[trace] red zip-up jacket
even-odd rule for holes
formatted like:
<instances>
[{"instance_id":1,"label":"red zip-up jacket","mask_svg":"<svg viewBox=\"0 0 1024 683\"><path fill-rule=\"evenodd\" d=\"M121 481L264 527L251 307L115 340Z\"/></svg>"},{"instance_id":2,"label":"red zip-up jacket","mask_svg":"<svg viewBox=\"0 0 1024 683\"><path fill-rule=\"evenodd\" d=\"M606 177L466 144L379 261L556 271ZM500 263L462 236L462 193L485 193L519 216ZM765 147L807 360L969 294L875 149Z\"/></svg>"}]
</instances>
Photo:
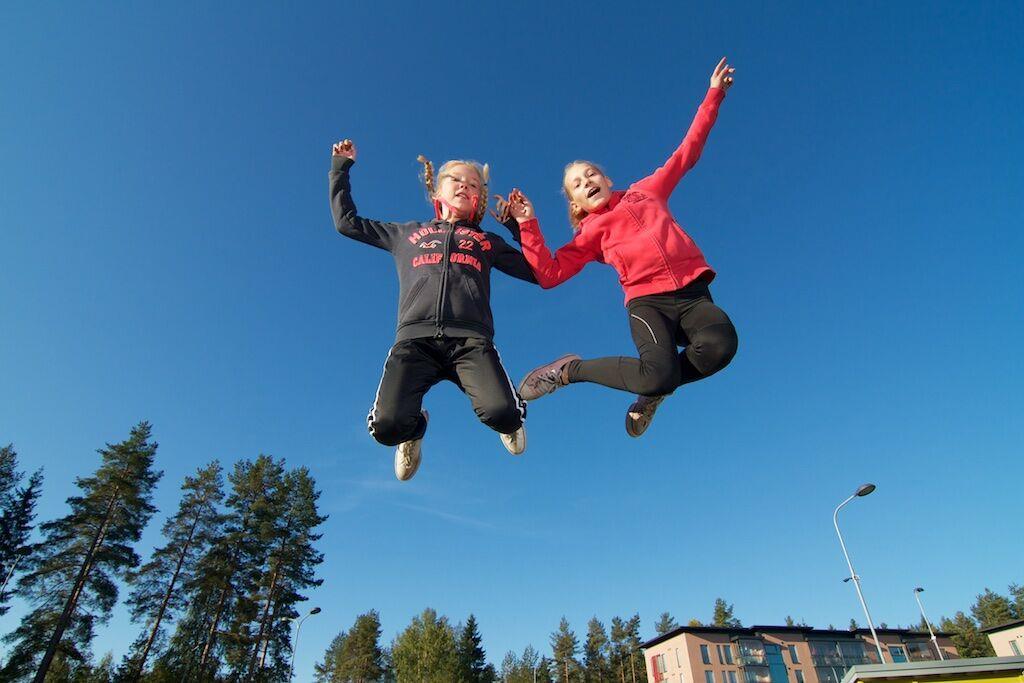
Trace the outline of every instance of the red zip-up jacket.
<instances>
[{"instance_id":1,"label":"red zip-up jacket","mask_svg":"<svg viewBox=\"0 0 1024 683\"><path fill-rule=\"evenodd\" d=\"M697 161L717 116L718 108L725 94L723 89L710 88L682 142L665 164L649 176L633 184L624 192L615 192L605 206L583 218L573 240L552 254L546 245L537 220L533 219L520 224L522 251L542 287L551 288L571 278L592 260L609 264L615 268L624 291L626 303L637 297L677 290L698 279L709 282L716 276L697 245L678 224L668 209L667 201L680 179Z\"/></svg>"}]
</instances>

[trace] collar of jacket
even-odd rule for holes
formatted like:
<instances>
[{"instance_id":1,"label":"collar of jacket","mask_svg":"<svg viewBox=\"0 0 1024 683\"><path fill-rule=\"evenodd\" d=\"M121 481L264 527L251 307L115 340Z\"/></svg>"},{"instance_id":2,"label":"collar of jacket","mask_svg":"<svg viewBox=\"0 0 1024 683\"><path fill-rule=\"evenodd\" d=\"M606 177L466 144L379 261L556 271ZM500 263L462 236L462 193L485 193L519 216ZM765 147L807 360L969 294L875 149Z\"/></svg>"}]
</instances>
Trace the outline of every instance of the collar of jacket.
<instances>
[{"instance_id":1,"label":"collar of jacket","mask_svg":"<svg viewBox=\"0 0 1024 683\"><path fill-rule=\"evenodd\" d=\"M593 217L606 213L614 209L621 200L625 193L624 191L614 191L608 202L602 207L590 213L580 221L580 226L581 228L587 224Z\"/></svg>"},{"instance_id":2,"label":"collar of jacket","mask_svg":"<svg viewBox=\"0 0 1024 683\"><path fill-rule=\"evenodd\" d=\"M428 222L430 225L439 226L444 224L448 225L452 225L455 227L463 227L480 232L483 232L479 225L467 220L461 219L452 223L452 222L440 219L434 219Z\"/></svg>"}]
</instances>

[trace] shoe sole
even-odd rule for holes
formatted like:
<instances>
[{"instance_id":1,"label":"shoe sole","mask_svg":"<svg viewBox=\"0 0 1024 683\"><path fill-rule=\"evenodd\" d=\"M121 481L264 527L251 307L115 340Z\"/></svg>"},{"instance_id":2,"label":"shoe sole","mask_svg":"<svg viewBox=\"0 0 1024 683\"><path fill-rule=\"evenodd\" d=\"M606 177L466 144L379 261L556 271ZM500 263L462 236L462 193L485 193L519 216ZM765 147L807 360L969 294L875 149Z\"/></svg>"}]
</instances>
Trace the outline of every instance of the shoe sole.
<instances>
[{"instance_id":1,"label":"shoe sole","mask_svg":"<svg viewBox=\"0 0 1024 683\"><path fill-rule=\"evenodd\" d=\"M627 411L625 422L625 427L628 435L632 437L637 438L643 435L653 421L660 403L655 409L655 411L646 422L632 418L630 413L636 411L632 410L637 403L633 403Z\"/></svg>"},{"instance_id":2,"label":"shoe sole","mask_svg":"<svg viewBox=\"0 0 1024 683\"><path fill-rule=\"evenodd\" d=\"M502 444L511 455L516 456L520 456L525 452L527 444L525 429L523 432L522 446L518 451L514 451L510 449L508 445L504 439L501 439Z\"/></svg>"},{"instance_id":3,"label":"shoe sole","mask_svg":"<svg viewBox=\"0 0 1024 683\"><path fill-rule=\"evenodd\" d=\"M407 481L414 477L417 472L422 461L422 451L421 451L414 466L409 474L404 478L398 475L397 466L395 469L395 476L400 481ZM425 410L421 411L426 423L429 423L429 413ZM418 441L422 442L423 436ZM396 457L397 455L397 449L396 451ZM421 450L422 446L420 446Z\"/></svg>"},{"instance_id":4,"label":"shoe sole","mask_svg":"<svg viewBox=\"0 0 1024 683\"><path fill-rule=\"evenodd\" d=\"M549 366L568 360L575 360L581 358L576 354L567 354L552 361L536 367L527 374L520 383L517 388L517 392L522 396L524 387L530 377L537 372ZM553 392L548 392L533 399L522 399L525 400L535 400L540 397Z\"/></svg>"}]
</instances>

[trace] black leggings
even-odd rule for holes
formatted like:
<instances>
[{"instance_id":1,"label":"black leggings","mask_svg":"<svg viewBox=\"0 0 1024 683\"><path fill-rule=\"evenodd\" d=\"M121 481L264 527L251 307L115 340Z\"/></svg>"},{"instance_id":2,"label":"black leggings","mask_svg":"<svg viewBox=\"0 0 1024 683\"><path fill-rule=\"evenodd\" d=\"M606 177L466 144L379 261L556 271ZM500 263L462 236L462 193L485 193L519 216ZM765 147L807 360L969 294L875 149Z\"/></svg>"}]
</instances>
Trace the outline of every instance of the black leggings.
<instances>
[{"instance_id":1,"label":"black leggings","mask_svg":"<svg viewBox=\"0 0 1024 683\"><path fill-rule=\"evenodd\" d=\"M627 306L632 336L639 352L639 358L611 357L571 362L568 372L569 382L591 382L645 396L660 396L670 394L679 386L708 377L728 365L737 351L738 339L734 326L724 311L713 303L707 284L699 281L677 291L639 297L630 301ZM681 353L678 346L686 346Z\"/></svg>"},{"instance_id":2,"label":"black leggings","mask_svg":"<svg viewBox=\"0 0 1024 683\"><path fill-rule=\"evenodd\" d=\"M428 338L417 338L397 342L389 353L374 403L368 418L368 427L373 438L383 445L393 446L408 440L422 438L427 426L420 412L424 395L433 386L443 380L452 381L468 396L479 419L490 428L505 434L513 433L523 424L527 404L519 397L502 365L497 351L492 342L482 338Z\"/></svg>"}]
</instances>

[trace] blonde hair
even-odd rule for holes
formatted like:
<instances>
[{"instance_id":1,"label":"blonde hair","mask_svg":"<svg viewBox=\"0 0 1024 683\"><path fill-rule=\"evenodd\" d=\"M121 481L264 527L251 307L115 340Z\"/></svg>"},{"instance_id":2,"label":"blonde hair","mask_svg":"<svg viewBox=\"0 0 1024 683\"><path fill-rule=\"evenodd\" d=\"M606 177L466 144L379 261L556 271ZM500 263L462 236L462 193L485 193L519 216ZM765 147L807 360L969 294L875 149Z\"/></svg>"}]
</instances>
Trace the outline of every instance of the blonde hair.
<instances>
[{"instance_id":1,"label":"blonde hair","mask_svg":"<svg viewBox=\"0 0 1024 683\"><path fill-rule=\"evenodd\" d=\"M566 175L571 168L577 165L584 164L592 167L600 172L601 174L606 176L604 169L599 165L591 161L585 160L575 160L565 166L563 172L563 183L562 192L568 203L568 215L570 223L574 232L579 230L580 222L588 213L580 208L577 212L573 210L573 204L570 192L566 182Z\"/></svg>"},{"instance_id":2,"label":"blonde hair","mask_svg":"<svg viewBox=\"0 0 1024 683\"><path fill-rule=\"evenodd\" d=\"M416 160L425 167L421 177L428 194L428 198L432 203L436 194L435 177L439 178L445 175L450 168L456 165L464 165L473 168L477 173L481 183L476 213L472 218L472 222L479 224L482 220L487 210L489 175L489 165L470 160L453 159L445 162L435 176L433 163L423 155L419 155Z\"/></svg>"}]
</instances>

